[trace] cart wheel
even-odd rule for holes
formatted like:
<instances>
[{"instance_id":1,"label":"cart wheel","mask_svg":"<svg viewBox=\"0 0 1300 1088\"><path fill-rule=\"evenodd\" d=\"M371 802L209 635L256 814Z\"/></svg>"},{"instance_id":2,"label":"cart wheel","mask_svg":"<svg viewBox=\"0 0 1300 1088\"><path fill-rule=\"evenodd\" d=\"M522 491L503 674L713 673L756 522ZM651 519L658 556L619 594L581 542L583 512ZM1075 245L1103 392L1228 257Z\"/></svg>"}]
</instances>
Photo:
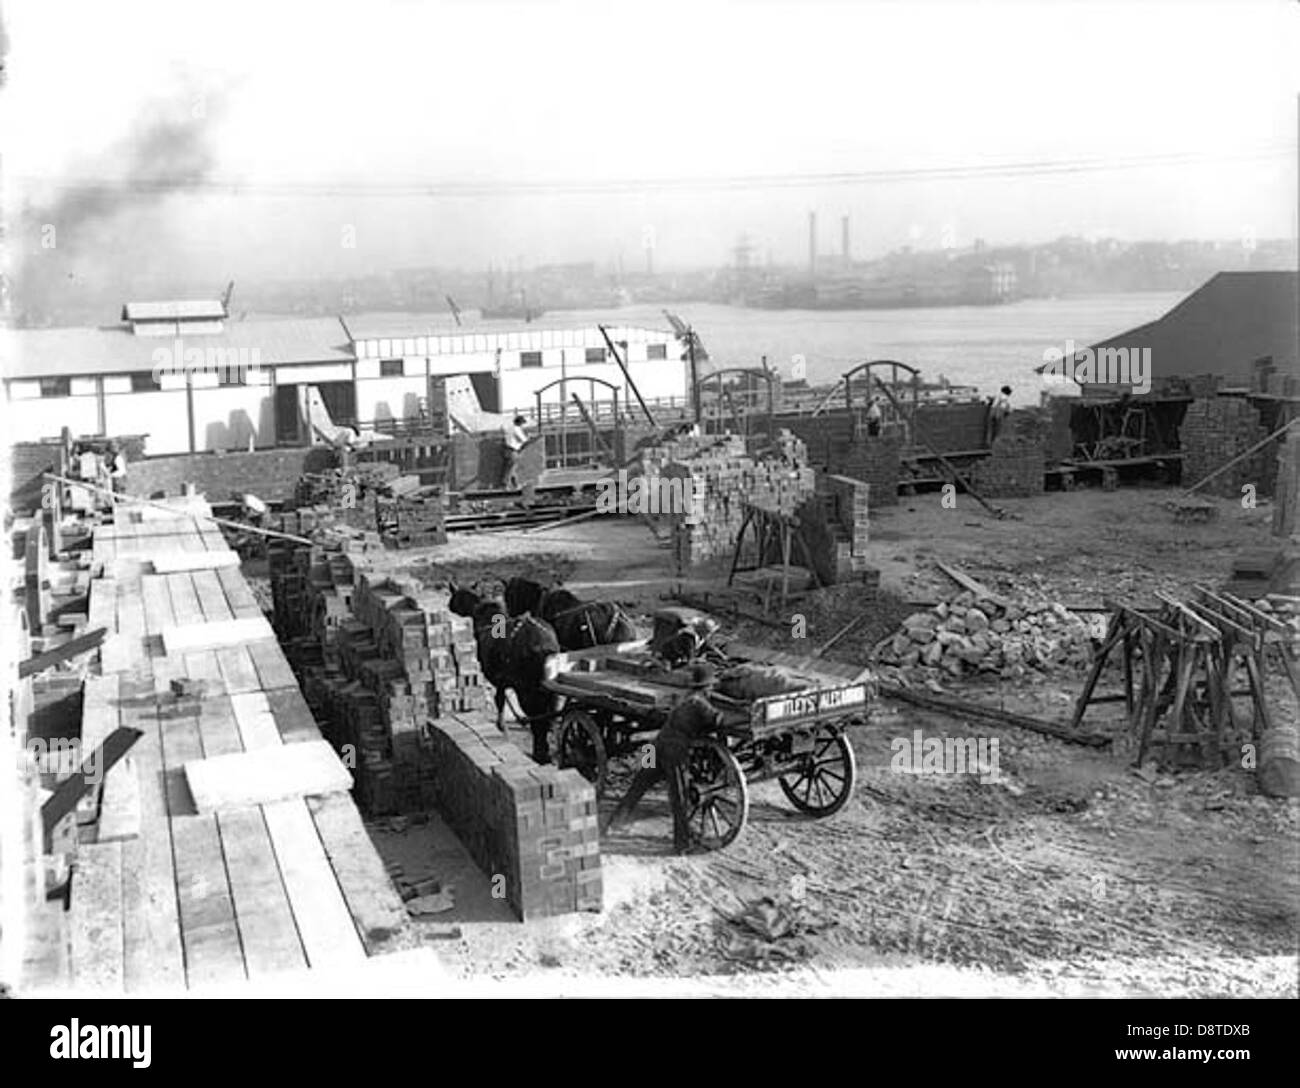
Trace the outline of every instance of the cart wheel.
<instances>
[{"instance_id":1,"label":"cart wheel","mask_svg":"<svg viewBox=\"0 0 1300 1088\"><path fill-rule=\"evenodd\" d=\"M851 797L856 777L856 763L854 753L846 735L838 729L823 727L815 736L813 750L802 757L800 769L778 777L778 782L787 799L800 811L816 817L825 817L837 812Z\"/></svg>"},{"instance_id":2,"label":"cart wheel","mask_svg":"<svg viewBox=\"0 0 1300 1088\"><path fill-rule=\"evenodd\" d=\"M733 842L743 829L748 815L749 801L747 782L741 766L727 747L719 741L711 739L694 743L689 752L687 796L685 802L687 823L693 843L707 850L721 849Z\"/></svg>"},{"instance_id":3,"label":"cart wheel","mask_svg":"<svg viewBox=\"0 0 1300 1088\"><path fill-rule=\"evenodd\" d=\"M573 768L595 786L598 797L602 794L607 780L607 753L601 731L594 717L586 710L576 708L565 711L561 718L557 739L557 765L561 768Z\"/></svg>"}]
</instances>

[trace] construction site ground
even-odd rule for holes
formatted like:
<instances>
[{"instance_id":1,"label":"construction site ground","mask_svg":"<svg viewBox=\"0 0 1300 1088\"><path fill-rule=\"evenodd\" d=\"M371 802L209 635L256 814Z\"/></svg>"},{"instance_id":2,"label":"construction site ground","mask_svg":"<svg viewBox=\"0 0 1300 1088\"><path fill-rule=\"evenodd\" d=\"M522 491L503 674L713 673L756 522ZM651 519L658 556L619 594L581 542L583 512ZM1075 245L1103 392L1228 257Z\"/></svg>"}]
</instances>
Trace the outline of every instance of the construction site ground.
<instances>
[{"instance_id":1,"label":"construction site ground","mask_svg":"<svg viewBox=\"0 0 1300 1088\"><path fill-rule=\"evenodd\" d=\"M839 814L820 822L796 814L774 782L754 786L748 826L723 852L673 856L666 793L652 790L634 822L602 841L605 911L518 924L436 816L374 821L370 828L383 856L409 878L435 877L446 892L444 909L415 920L396 945L431 944L455 978L581 992L593 979L640 978L646 992L1297 996L1297 922L1300 911L1300 803L1261 797L1252 772L1240 768L1172 773L1133 766L1119 702L1089 710L1089 725L1116 737L1112 750L1089 749L1019 729L995 727L881 700L851 736L860 775L855 796ZM1037 592L1071 605L1162 590L1185 597L1194 583L1222 584L1238 548L1269 545L1269 512L1223 498L1213 521L1178 525L1163 505L1168 489L1084 490L1000 503L1012 516L997 521L964 496L952 510L929 494L872 512L871 562L882 570L882 594L869 602L860 587L845 586L788 604L767 622L724 619L727 635L796 653L811 653L857 615L868 616L826 656L866 664L872 647L919 603L951 598L958 589L933 563L953 564L1003 594ZM488 581L517 573L560 579L582 596L620 600L645 621L678 581L670 551L636 518L599 518L550 531L456 536L445 548L390 554L385 562L429 580ZM929 736L998 737L1000 783L981 783L977 776L905 775L891 770L891 741L919 729ZM1055 722L1066 720L1085 677L1074 671L1010 680L942 680L943 693ZM687 588L719 590L727 579L722 569L688 571ZM1273 691L1274 712L1294 721L1297 709L1288 686ZM601 811L614 805L632 769L617 765ZM742 911L763 924L738 924Z\"/></svg>"}]
</instances>

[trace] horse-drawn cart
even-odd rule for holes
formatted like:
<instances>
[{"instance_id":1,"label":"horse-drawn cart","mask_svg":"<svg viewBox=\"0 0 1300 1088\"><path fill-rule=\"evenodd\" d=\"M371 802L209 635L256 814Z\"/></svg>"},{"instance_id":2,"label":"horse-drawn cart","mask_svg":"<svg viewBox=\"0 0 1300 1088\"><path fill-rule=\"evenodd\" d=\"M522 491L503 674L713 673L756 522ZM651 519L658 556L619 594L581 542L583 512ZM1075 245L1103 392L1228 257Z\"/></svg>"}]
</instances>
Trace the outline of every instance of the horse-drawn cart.
<instances>
[{"instance_id":1,"label":"horse-drawn cart","mask_svg":"<svg viewBox=\"0 0 1300 1088\"><path fill-rule=\"evenodd\" d=\"M745 824L749 806L748 784L775 778L788 800L800 811L817 818L832 815L850 800L857 770L846 727L865 718L869 700L868 682L818 672L730 658L705 696L722 717L716 736L694 742L689 757L688 823L698 844L709 849L723 848L735 839ZM577 769L603 792L611 757L646 752L675 705L690 694L690 667L669 668L641 642L554 655L549 666L545 687L563 700L556 735L557 763Z\"/></svg>"}]
</instances>

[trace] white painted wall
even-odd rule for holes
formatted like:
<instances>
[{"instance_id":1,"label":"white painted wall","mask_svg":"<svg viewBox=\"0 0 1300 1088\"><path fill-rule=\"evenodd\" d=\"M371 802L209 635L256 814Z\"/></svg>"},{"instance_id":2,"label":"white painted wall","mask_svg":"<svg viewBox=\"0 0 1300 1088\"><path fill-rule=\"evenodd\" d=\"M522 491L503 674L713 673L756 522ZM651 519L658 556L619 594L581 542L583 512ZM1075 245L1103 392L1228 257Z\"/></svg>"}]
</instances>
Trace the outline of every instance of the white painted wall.
<instances>
[{"instance_id":1,"label":"white painted wall","mask_svg":"<svg viewBox=\"0 0 1300 1088\"><path fill-rule=\"evenodd\" d=\"M106 394L104 399L107 434L146 434L145 453L149 456L189 452L188 412L185 391Z\"/></svg>"},{"instance_id":2,"label":"white painted wall","mask_svg":"<svg viewBox=\"0 0 1300 1088\"><path fill-rule=\"evenodd\" d=\"M193 392L195 445L197 451L214 450L247 450L250 436L258 447L274 445L273 395L269 387L237 385L214 388L199 388L197 382Z\"/></svg>"},{"instance_id":3,"label":"white painted wall","mask_svg":"<svg viewBox=\"0 0 1300 1088\"><path fill-rule=\"evenodd\" d=\"M357 414L360 421L370 421L378 419L399 419L414 418L418 411L418 401L427 394L426 380L421 369L419 377L357 379Z\"/></svg>"},{"instance_id":4,"label":"white painted wall","mask_svg":"<svg viewBox=\"0 0 1300 1088\"><path fill-rule=\"evenodd\" d=\"M43 438L58 438L66 425L74 435L93 435L99 433L98 398L93 396L70 396L17 400L11 403L8 418L11 434L6 436L10 442L37 441Z\"/></svg>"}]
</instances>

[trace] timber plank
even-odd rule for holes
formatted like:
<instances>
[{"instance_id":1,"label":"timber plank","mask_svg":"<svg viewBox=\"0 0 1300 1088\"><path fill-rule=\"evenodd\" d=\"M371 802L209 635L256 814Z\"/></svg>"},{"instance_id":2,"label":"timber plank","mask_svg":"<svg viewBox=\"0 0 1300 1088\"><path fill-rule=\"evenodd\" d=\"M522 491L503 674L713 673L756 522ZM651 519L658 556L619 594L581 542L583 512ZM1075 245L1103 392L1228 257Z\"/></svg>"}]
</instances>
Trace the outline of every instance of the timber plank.
<instances>
[{"instance_id":1,"label":"timber plank","mask_svg":"<svg viewBox=\"0 0 1300 1088\"><path fill-rule=\"evenodd\" d=\"M209 814L174 818L171 823L176 882L187 981L190 988L245 978L246 974L216 817Z\"/></svg>"},{"instance_id":2,"label":"timber plank","mask_svg":"<svg viewBox=\"0 0 1300 1088\"><path fill-rule=\"evenodd\" d=\"M233 613L226 599L225 593L214 570L191 570L190 575L206 620L211 621L219 621L233 619Z\"/></svg>"},{"instance_id":3,"label":"timber plank","mask_svg":"<svg viewBox=\"0 0 1300 1088\"><path fill-rule=\"evenodd\" d=\"M364 961L366 955L346 902L304 801L296 799L264 805L263 811L309 966L314 967L346 967Z\"/></svg>"},{"instance_id":4,"label":"timber plank","mask_svg":"<svg viewBox=\"0 0 1300 1088\"><path fill-rule=\"evenodd\" d=\"M125 988L129 994L152 990L172 990L184 986L185 974L170 828L168 821L160 732L155 708L152 723L134 749L139 774L141 835L123 844L123 919L125 942ZM139 728L146 728L141 714Z\"/></svg>"},{"instance_id":5,"label":"timber plank","mask_svg":"<svg viewBox=\"0 0 1300 1088\"><path fill-rule=\"evenodd\" d=\"M204 696L211 694L227 694L225 683L216 653L212 650L198 650L180 655L184 676L205 682Z\"/></svg>"},{"instance_id":6,"label":"timber plank","mask_svg":"<svg viewBox=\"0 0 1300 1088\"><path fill-rule=\"evenodd\" d=\"M205 758L239 753L245 749L243 744L230 696L205 694L199 705L199 727Z\"/></svg>"},{"instance_id":7,"label":"timber plank","mask_svg":"<svg viewBox=\"0 0 1300 1088\"><path fill-rule=\"evenodd\" d=\"M261 640L247 644L247 651L257 672L261 688L266 691L270 691L282 688L298 688L297 680L288 662L278 644L271 640Z\"/></svg>"},{"instance_id":8,"label":"timber plank","mask_svg":"<svg viewBox=\"0 0 1300 1088\"><path fill-rule=\"evenodd\" d=\"M352 789L352 777L328 743L323 740L289 745L277 745L256 750L189 761L185 765L186 778L199 813L226 811L233 808Z\"/></svg>"},{"instance_id":9,"label":"timber plank","mask_svg":"<svg viewBox=\"0 0 1300 1088\"><path fill-rule=\"evenodd\" d=\"M262 692L248 692L234 695L231 699L232 708L238 727L244 750L250 752L280 745L283 741L266 694Z\"/></svg>"},{"instance_id":10,"label":"timber plank","mask_svg":"<svg viewBox=\"0 0 1300 1088\"><path fill-rule=\"evenodd\" d=\"M256 618L263 615L262 610L253 591L238 569L226 568L217 571L217 577L225 593L230 607L236 618Z\"/></svg>"},{"instance_id":11,"label":"timber plank","mask_svg":"<svg viewBox=\"0 0 1300 1088\"><path fill-rule=\"evenodd\" d=\"M274 632L264 617L206 623L199 617L187 623L181 622L181 613L178 608L178 625L164 630L163 635L164 646L168 654L233 645L240 645L253 640L274 638ZM171 575L168 579L181 576Z\"/></svg>"},{"instance_id":12,"label":"timber plank","mask_svg":"<svg viewBox=\"0 0 1300 1088\"><path fill-rule=\"evenodd\" d=\"M228 693L233 694L259 691L261 687L257 671L245 645L238 645L216 648L215 653Z\"/></svg>"},{"instance_id":13,"label":"timber plank","mask_svg":"<svg viewBox=\"0 0 1300 1088\"><path fill-rule=\"evenodd\" d=\"M165 697L159 707L159 715L167 812L170 818L192 815L197 811L183 770L187 762L204 758L199 724L200 700L192 697L180 699Z\"/></svg>"},{"instance_id":14,"label":"timber plank","mask_svg":"<svg viewBox=\"0 0 1300 1088\"><path fill-rule=\"evenodd\" d=\"M204 617L189 571L165 575L167 582L178 627L203 624Z\"/></svg>"},{"instance_id":15,"label":"timber plank","mask_svg":"<svg viewBox=\"0 0 1300 1088\"><path fill-rule=\"evenodd\" d=\"M345 793L308 797L307 803L328 858L367 952L372 954L407 923L407 914L404 904L396 891L353 803Z\"/></svg>"},{"instance_id":16,"label":"timber plank","mask_svg":"<svg viewBox=\"0 0 1300 1088\"><path fill-rule=\"evenodd\" d=\"M122 843L84 845L79 851L73 880L71 906L71 961L73 985L77 990L122 992L124 983L124 946L122 916Z\"/></svg>"},{"instance_id":17,"label":"timber plank","mask_svg":"<svg viewBox=\"0 0 1300 1088\"><path fill-rule=\"evenodd\" d=\"M253 979L280 971L305 968L307 961L262 811L258 807L221 813L217 818L234 904L236 921L249 977Z\"/></svg>"},{"instance_id":18,"label":"timber plank","mask_svg":"<svg viewBox=\"0 0 1300 1088\"><path fill-rule=\"evenodd\" d=\"M321 739L321 734L309 707L299 689L295 687L266 691L266 698L282 741L287 744Z\"/></svg>"},{"instance_id":19,"label":"timber plank","mask_svg":"<svg viewBox=\"0 0 1300 1088\"><path fill-rule=\"evenodd\" d=\"M160 574L239 567L239 558L237 554L228 550L222 551L211 550L202 552L186 552L170 553L154 556L152 560L154 572Z\"/></svg>"}]
</instances>

